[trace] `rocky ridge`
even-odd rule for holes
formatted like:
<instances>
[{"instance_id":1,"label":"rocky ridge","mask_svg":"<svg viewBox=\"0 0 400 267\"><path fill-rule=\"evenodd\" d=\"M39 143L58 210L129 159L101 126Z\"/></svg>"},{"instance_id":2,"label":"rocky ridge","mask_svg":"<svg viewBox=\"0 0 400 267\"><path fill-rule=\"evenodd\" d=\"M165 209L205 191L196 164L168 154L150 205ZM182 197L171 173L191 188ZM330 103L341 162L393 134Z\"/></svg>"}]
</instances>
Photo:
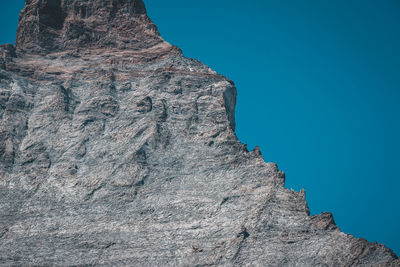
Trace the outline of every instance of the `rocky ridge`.
<instances>
[{"instance_id":1,"label":"rocky ridge","mask_svg":"<svg viewBox=\"0 0 400 267\"><path fill-rule=\"evenodd\" d=\"M184 57L181 51L161 38L156 27L147 16L143 0L28 0L21 14L15 47L6 44L0 47L0 265L78 265L189 266L400 266L397 256L385 246L352 237L341 232L330 213L310 216L304 193L284 189L285 176L274 163L265 163L258 148L250 152L235 136L235 116L236 90L234 83L196 60Z\"/></svg>"}]
</instances>

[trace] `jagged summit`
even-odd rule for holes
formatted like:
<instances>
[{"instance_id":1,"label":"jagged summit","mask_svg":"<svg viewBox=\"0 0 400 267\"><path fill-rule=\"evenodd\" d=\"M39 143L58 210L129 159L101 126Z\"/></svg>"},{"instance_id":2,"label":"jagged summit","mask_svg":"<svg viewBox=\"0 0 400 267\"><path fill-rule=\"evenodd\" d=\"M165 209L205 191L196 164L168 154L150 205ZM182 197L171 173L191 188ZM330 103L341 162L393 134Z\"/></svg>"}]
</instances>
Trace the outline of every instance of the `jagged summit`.
<instances>
[{"instance_id":1,"label":"jagged summit","mask_svg":"<svg viewBox=\"0 0 400 267\"><path fill-rule=\"evenodd\" d=\"M233 82L215 72L197 60L184 57L180 50L163 41L153 23L148 18L142 1L92 0L33 0L27 2L21 16L15 49L12 45L0 45L0 266L315 266L400 266L396 254L384 246L344 234L335 224L332 213L310 216L304 191L296 192L285 188L285 174L273 163L265 163L259 148L249 151L235 136L236 89ZM273 131L274 123L266 118Z\"/></svg>"},{"instance_id":2,"label":"jagged summit","mask_svg":"<svg viewBox=\"0 0 400 267\"><path fill-rule=\"evenodd\" d=\"M142 0L26 0L25 8L21 11L15 45L18 50L30 53L44 53L74 49L95 48L107 48L130 49L136 50L151 47L163 41L156 27L147 16L146 9Z\"/></svg>"}]
</instances>

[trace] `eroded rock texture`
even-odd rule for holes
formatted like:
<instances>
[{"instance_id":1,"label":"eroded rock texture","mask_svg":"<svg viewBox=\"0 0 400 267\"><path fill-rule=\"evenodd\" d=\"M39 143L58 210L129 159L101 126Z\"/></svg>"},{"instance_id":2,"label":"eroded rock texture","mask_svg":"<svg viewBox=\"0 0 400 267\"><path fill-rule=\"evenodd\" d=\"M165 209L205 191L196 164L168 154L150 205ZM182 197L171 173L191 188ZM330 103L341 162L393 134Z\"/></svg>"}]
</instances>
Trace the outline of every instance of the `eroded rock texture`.
<instances>
[{"instance_id":1,"label":"eroded rock texture","mask_svg":"<svg viewBox=\"0 0 400 267\"><path fill-rule=\"evenodd\" d=\"M147 15L142 0L27 0L21 15L15 48L9 44L0 47L0 265L14 265L218 266L398 266L397 256L386 247L344 234L336 227L332 215L327 213L310 217L304 193L284 189L285 176L274 163L265 163L258 148L250 152L238 140L234 132L236 91L234 84L198 61L184 57L179 49L164 41Z\"/></svg>"}]
</instances>

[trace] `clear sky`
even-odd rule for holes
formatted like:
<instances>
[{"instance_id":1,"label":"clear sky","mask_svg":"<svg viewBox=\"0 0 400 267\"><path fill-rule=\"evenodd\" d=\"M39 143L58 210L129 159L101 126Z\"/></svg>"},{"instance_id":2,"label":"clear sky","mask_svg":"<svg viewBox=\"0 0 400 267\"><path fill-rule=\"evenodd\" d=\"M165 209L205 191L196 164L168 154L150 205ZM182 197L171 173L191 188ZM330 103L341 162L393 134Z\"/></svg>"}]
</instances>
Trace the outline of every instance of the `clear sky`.
<instances>
[{"instance_id":1,"label":"clear sky","mask_svg":"<svg viewBox=\"0 0 400 267\"><path fill-rule=\"evenodd\" d=\"M165 40L181 48L186 56L196 58L234 81L238 89L237 122L237 134L240 140L251 148L256 145L260 147L266 161L277 162L281 170L286 172L288 188L300 189L305 188L308 202L313 215L327 210L333 213L337 224L344 232L385 244L400 255L400 40L400 0L339 0L331 1L309 0L240 0L205 0L199 1L177 0L145 0L149 15L158 26ZM14 42L19 10L23 7L24 0L0 1L0 43Z\"/></svg>"}]
</instances>

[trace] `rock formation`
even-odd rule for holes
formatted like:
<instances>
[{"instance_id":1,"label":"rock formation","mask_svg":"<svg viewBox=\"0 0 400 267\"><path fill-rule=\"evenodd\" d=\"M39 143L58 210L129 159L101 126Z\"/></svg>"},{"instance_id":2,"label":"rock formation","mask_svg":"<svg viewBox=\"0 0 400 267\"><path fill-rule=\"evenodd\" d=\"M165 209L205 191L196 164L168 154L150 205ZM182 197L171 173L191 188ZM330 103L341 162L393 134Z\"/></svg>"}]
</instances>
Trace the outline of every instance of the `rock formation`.
<instances>
[{"instance_id":1,"label":"rock formation","mask_svg":"<svg viewBox=\"0 0 400 267\"><path fill-rule=\"evenodd\" d=\"M233 83L198 61L184 57L180 50L164 41L148 17L142 0L28 0L21 13L15 48L11 45L0 45L0 265L30 265L193 266L399 266L399 261L391 250L382 245L355 238L340 231L329 213L310 216L304 193L284 189L285 176L274 163L265 163L258 148L250 152L238 140L235 134L235 113L236 91Z\"/></svg>"}]
</instances>

